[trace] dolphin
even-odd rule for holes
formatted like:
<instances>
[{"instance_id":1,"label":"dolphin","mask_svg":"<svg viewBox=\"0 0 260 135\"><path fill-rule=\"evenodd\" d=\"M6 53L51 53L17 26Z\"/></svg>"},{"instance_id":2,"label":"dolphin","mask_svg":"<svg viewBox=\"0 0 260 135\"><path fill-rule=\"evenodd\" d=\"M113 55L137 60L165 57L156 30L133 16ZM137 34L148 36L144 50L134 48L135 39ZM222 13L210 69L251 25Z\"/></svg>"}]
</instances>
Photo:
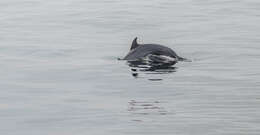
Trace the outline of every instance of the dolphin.
<instances>
[{"instance_id":1,"label":"dolphin","mask_svg":"<svg viewBox=\"0 0 260 135\"><path fill-rule=\"evenodd\" d=\"M123 60L127 60L129 63L136 64L137 61L139 65L141 62L142 64L153 65L173 65L177 63L179 61L188 61L188 59L178 56L171 48L158 44L138 44L137 41L137 36L132 42L131 49L130 47L130 51L123 59Z\"/></svg>"}]
</instances>

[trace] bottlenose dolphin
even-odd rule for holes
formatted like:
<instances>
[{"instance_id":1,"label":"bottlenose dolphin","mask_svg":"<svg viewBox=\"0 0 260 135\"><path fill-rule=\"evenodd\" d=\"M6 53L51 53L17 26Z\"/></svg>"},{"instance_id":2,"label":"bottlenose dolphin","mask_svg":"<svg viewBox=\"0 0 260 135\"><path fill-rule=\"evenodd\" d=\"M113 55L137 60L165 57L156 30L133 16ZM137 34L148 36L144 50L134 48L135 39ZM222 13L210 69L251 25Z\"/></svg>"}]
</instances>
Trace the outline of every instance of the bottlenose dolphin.
<instances>
[{"instance_id":1,"label":"bottlenose dolphin","mask_svg":"<svg viewBox=\"0 0 260 135\"><path fill-rule=\"evenodd\" d=\"M179 56L170 48L159 44L138 44L137 41L137 36L132 42L131 49L130 47L130 52L122 59L127 61L133 64L138 64L143 63L141 64L156 65L168 65L168 66L176 64L179 61L188 61L187 59Z\"/></svg>"}]
</instances>

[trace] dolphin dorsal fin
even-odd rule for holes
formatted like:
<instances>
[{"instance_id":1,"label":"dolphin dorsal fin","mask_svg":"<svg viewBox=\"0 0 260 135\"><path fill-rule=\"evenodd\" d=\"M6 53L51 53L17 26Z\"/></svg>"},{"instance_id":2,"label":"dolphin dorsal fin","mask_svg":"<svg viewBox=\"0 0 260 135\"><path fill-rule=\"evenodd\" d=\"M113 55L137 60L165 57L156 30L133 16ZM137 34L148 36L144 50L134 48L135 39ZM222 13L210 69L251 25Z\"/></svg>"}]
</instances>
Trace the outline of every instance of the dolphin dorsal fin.
<instances>
[{"instance_id":1,"label":"dolphin dorsal fin","mask_svg":"<svg viewBox=\"0 0 260 135\"><path fill-rule=\"evenodd\" d=\"M134 49L140 45L137 43L137 36L132 42L132 44L130 50Z\"/></svg>"}]
</instances>

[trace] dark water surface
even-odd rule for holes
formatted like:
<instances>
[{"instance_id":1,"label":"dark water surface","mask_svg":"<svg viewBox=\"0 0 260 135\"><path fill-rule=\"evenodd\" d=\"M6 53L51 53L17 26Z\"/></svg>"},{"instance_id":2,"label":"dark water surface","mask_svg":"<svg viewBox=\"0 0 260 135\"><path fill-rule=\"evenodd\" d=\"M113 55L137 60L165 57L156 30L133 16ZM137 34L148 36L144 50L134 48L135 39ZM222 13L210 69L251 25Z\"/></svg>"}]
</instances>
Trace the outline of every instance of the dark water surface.
<instances>
[{"instance_id":1,"label":"dark water surface","mask_svg":"<svg viewBox=\"0 0 260 135\"><path fill-rule=\"evenodd\" d=\"M0 0L0 135L7 135L133 135L176 135L259 135L260 129L260 2L256 0L213 0L209 1L199 0L152 0L148 1L104 0L7 0ZM181 56L190 58L193 62L181 62L175 65L173 69L157 71L132 71L124 61L117 61L118 57L122 58L129 50L131 42L135 36L139 37L139 43L157 43L164 44L173 49Z\"/></svg>"}]
</instances>

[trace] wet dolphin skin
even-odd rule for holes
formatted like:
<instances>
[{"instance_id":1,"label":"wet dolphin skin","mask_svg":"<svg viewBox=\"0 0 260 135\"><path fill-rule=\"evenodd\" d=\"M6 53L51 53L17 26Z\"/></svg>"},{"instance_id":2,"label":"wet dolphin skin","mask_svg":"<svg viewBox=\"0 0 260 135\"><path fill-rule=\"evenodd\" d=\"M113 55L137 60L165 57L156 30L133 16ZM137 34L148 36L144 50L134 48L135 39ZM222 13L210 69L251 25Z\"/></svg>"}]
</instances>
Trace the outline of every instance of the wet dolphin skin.
<instances>
[{"instance_id":1,"label":"wet dolphin skin","mask_svg":"<svg viewBox=\"0 0 260 135\"><path fill-rule=\"evenodd\" d=\"M137 36L133 41L131 46L130 51L123 59L133 63L134 62L138 62L150 64L165 65L173 65L179 61L184 61L188 59L184 58L183 58L177 55L171 48L158 44L138 44L137 41Z\"/></svg>"}]
</instances>

